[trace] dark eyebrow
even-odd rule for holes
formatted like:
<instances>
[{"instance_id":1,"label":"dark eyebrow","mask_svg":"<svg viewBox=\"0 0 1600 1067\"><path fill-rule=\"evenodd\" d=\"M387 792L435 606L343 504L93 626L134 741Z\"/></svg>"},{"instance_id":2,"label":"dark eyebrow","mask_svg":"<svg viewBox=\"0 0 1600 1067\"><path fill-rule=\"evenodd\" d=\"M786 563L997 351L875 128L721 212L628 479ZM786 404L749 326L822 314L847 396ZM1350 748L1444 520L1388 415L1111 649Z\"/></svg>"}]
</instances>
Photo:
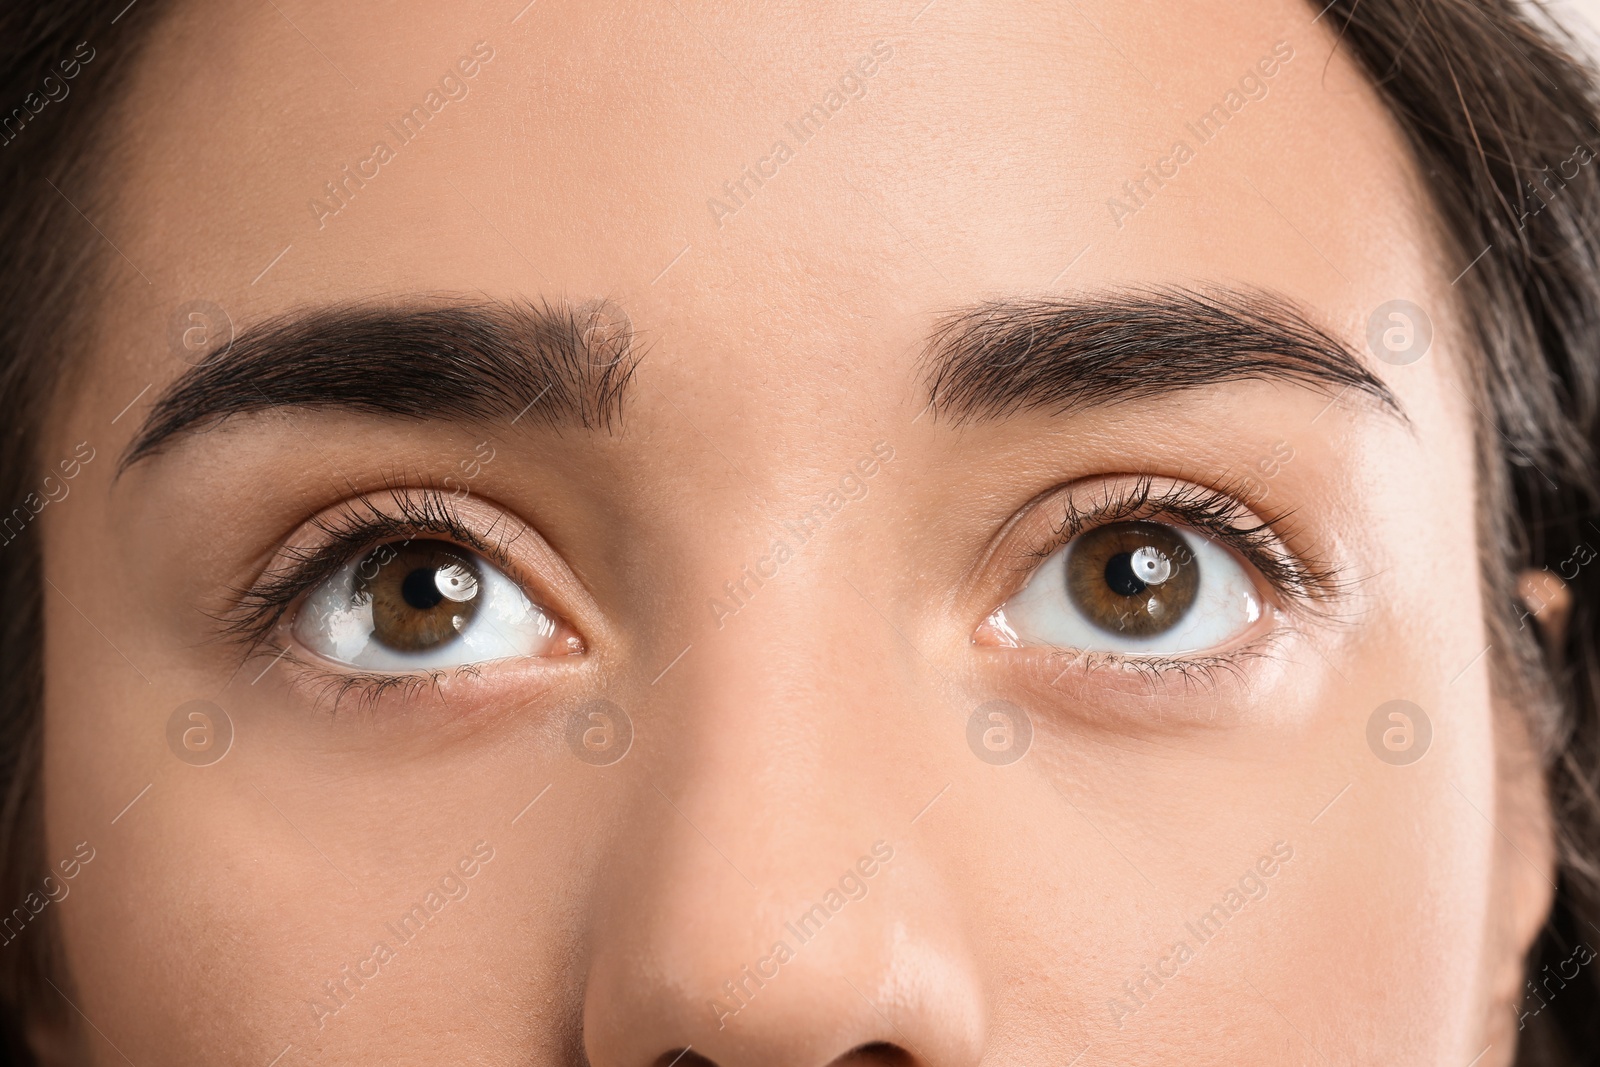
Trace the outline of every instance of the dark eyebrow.
<instances>
[{"instance_id":1,"label":"dark eyebrow","mask_svg":"<svg viewBox=\"0 0 1600 1067\"><path fill-rule=\"evenodd\" d=\"M500 418L558 427L610 428L620 416L627 386L638 361L629 320L621 309L603 300L580 304L483 301L400 306L342 305L283 315L250 328L213 351L164 390L126 451L119 470L154 454L177 433L210 427L231 416L284 407L336 409L383 416L432 420L485 421Z\"/></svg>"},{"instance_id":2,"label":"dark eyebrow","mask_svg":"<svg viewBox=\"0 0 1600 1067\"><path fill-rule=\"evenodd\" d=\"M1401 420L1407 421L1395 397L1346 344L1314 324L1291 300L1263 291L1165 289L1122 291L1085 297L987 301L942 317L927 344L924 357L931 407L956 422L1002 418L1033 410L1062 415L1116 402L1157 397L1181 390L1247 380L1288 381L1333 396L1355 389Z\"/></svg>"}]
</instances>

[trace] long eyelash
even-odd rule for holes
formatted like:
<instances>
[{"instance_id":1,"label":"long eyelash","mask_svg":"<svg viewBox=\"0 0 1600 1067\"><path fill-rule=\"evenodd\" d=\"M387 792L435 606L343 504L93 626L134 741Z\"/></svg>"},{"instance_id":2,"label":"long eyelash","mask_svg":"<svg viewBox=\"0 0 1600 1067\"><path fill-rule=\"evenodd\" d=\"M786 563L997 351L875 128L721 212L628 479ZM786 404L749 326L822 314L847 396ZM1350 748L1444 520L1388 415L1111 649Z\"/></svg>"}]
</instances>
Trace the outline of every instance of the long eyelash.
<instances>
[{"instance_id":1,"label":"long eyelash","mask_svg":"<svg viewBox=\"0 0 1600 1067\"><path fill-rule=\"evenodd\" d=\"M383 544L435 537L455 541L503 567L508 566L508 550L523 531L506 529L500 520L481 534L461 519L448 496L435 486L390 485L387 489L387 505L369 497L342 503L336 511L319 517L311 524L323 535L316 545L288 550L286 560L262 576L249 588L233 591L232 606L216 617L224 636L245 646L251 653L261 647L300 596L316 588L356 556ZM365 675L347 675L350 680L360 683Z\"/></svg>"},{"instance_id":2,"label":"long eyelash","mask_svg":"<svg viewBox=\"0 0 1600 1067\"><path fill-rule=\"evenodd\" d=\"M464 665L449 671L438 668L391 674L365 671L347 672L328 669L297 656L288 646L279 646L269 640L256 647L247 655L246 660L269 659L268 669L283 660L300 670L288 673L290 688L307 696L312 707L337 715L352 710L358 714L375 712L386 693L398 692L402 701L410 701L427 691L437 691L441 683L452 674L459 676L476 672L472 665ZM353 709L345 707L351 698L356 702Z\"/></svg>"},{"instance_id":3,"label":"long eyelash","mask_svg":"<svg viewBox=\"0 0 1600 1067\"><path fill-rule=\"evenodd\" d=\"M1313 607L1337 595L1343 584L1337 567L1287 551L1284 546L1292 539L1291 514L1251 523L1249 509L1240 501L1243 487L1215 489L1187 483L1174 484L1157 491L1154 478L1145 475L1132 484L1109 485L1097 499L1082 502L1069 491L1062 505L1063 516L1044 545L1030 554L1028 571L1087 530L1118 522L1167 520L1212 536L1230 547L1250 562L1277 591L1299 606Z\"/></svg>"}]
</instances>

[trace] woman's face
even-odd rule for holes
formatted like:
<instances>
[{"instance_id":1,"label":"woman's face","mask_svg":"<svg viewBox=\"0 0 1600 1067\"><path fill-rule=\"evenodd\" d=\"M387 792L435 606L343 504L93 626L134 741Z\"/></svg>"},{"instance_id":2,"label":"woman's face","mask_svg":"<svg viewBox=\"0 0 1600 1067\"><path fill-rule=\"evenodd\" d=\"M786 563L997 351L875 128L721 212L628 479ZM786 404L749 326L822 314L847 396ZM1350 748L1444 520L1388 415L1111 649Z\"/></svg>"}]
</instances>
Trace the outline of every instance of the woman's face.
<instances>
[{"instance_id":1,"label":"woman's face","mask_svg":"<svg viewBox=\"0 0 1600 1067\"><path fill-rule=\"evenodd\" d=\"M1472 386L1450 299L1472 254L1440 253L1420 180L1374 92L1303 3L788 5L770 12L685 2L324 5L194 5L161 24L110 128L115 207L88 213L114 247L94 336L46 439L46 602L45 858L55 873L38 895L60 929L76 1034L94 1063L784 1064L1467 1063L1508 1063L1521 1007L1521 957L1549 903L1550 838L1515 707L1494 704L1478 560Z\"/></svg>"}]
</instances>

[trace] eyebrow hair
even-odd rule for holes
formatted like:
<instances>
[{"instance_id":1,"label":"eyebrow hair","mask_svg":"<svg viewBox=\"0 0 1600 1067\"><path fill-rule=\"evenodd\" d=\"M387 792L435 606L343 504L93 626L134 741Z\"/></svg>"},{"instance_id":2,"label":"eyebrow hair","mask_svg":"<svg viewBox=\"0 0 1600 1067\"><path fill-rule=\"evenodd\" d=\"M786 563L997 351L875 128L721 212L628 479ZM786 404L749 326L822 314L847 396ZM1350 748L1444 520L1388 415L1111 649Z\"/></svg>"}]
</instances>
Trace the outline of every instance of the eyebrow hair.
<instances>
[{"instance_id":1,"label":"eyebrow hair","mask_svg":"<svg viewBox=\"0 0 1600 1067\"><path fill-rule=\"evenodd\" d=\"M1161 289L1120 291L1081 298L1048 298L989 301L954 311L941 320L927 342L923 358L931 408L957 423L1004 418L1036 410L1059 416L1118 402L1153 398L1188 389L1247 380L1288 381L1335 397L1353 388L1404 422L1408 421L1394 395L1346 344L1315 324L1289 299L1263 291Z\"/></svg>"},{"instance_id":2,"label":"eyebrow hair","mask_svg":"<svg viewBox=\"0 0 1600 1067\"><path fill-rule=\"evenodd\" d=\"M163 391L125 452L118 472L158 452L177 433L210 428L232 416L285 407L336 409L397 418L484 421L501 418L556 427L610 428L620 418L627 387L639 360L626 312L604 300L581 304L483 301L400 306L340 305L286 314L257 325L216 347Z\"/></svg>"}]
</instances>

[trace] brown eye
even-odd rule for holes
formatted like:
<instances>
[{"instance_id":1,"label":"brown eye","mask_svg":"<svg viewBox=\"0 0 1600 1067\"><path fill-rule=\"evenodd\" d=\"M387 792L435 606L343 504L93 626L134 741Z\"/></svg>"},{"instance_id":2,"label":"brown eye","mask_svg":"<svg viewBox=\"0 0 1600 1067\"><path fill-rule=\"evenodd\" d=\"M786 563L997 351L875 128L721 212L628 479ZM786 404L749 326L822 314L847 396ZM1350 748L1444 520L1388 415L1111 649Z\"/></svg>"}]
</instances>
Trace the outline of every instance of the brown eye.
<instances>
[{"instance_id":1,"label":"brown eye","mask_svg":"<svg viewBox=\"0 0 1600 1067\"><path fill-rule=\"evenodd\" d=\"M1107 523L1077 534L1037 565L1023 586L988 618L981 633L997 635L1007 643L1139 656L1169 656L1222 648L1255 628L1269 610L1256 579L1260 572L1229 548L1226 539L1175 524L1150 519Z\"/></svg>"},{"instance_id":2,"label":"brown eye","mask_svg":"<svg viewBox=\"0 0 1600 1067\"><path fill-rule=\"evenodd\" d=\"M1182 620L1195 603L1200 585L1200 566L1182 535L1172 527L1152 522L1125 522L1102 526L1076 538L1065 559L1065 585L1071 601L1089 622L1103 630L1136 638L1162 634Z\"/></svg>"},{"instance_id":3,"label":"brown eye","mask_svg":"<svg viewBox=\"0 0 1600 1067\"><path fill-rule=\"evenodd\" d=\"M383 544L354 556L307 595L290 622L292 633L303 647L330 661L374 671L407 671L451 668L519 657L579 654L583 649L581 638L529 597L517 581L485 559L453 543L431 538Z\"/></svg>"},{"instance_id":4,"label":"brown eye","mask_svg":"<svg viewBox=\"0 0 1600 1067\"><path fill-rule=\"evenodd\" d=\"M482 577L477 566L465 553L444 542L423 541L377 546L356 569L354 595L370 600L373 641L398 652L422 652L455 641L467 628L478 612Z\"/></svg>"}]
</instances>

